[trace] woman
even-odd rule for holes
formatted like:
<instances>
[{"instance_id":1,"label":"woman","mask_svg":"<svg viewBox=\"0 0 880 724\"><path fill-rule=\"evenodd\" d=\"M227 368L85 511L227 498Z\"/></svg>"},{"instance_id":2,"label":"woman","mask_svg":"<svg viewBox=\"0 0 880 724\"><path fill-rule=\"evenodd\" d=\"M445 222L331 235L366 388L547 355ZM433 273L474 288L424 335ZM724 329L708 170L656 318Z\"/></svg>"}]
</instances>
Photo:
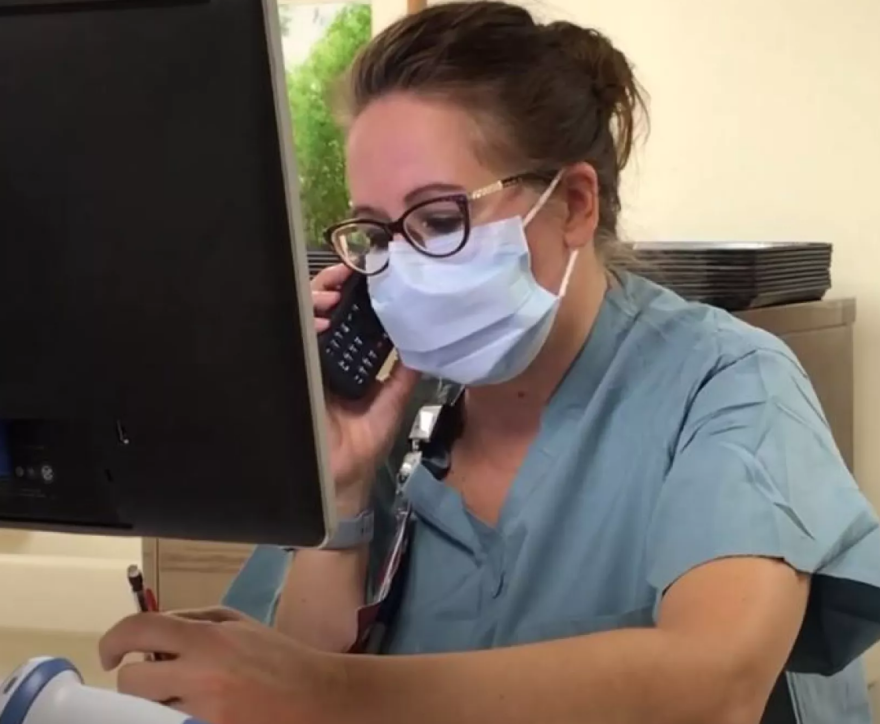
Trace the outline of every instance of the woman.
<instances>
[{"instance_id":1,"label":"woman","mask_svg":"<svg viewBox=\"0 0 880 724\"><path fill-rule=\"evenodd\" d=\"M403 599L381 656L345 655L358 635L358 608L364 603L370 546L288 555L260 548L232 590L227 603L274 624L274 631L231 612L132 617L111 630L102 643L104 665L115 666L126 652L160 650L175 660L129 664L119 671L122 690L176 705L215 724L470 722L753 724L778 715L766 712L774 685L801 724L867 724L870 720L858 656L878 638L880 551L877 520L841 460L810 383L792 353L778 340L715 309L689 303L637 276L614 270L620 175L632 151L642 97L627 59L600 33L565 23L538 25L524 9L499 2L445 3L403 20L376 38L357 60L350 79L347 163L356 220L328 232L347 265L326 270L315 279L314 299L320 331L348 273L367 273L372 302L399 351L401 363L366 406L329 402L328 415L341 517L369 516L370 499L386 497L393 463L376 479L416 397L420 375L464 385L447 467L417 467L405 492L417 518Z\"/></svg>"}]
</instances>

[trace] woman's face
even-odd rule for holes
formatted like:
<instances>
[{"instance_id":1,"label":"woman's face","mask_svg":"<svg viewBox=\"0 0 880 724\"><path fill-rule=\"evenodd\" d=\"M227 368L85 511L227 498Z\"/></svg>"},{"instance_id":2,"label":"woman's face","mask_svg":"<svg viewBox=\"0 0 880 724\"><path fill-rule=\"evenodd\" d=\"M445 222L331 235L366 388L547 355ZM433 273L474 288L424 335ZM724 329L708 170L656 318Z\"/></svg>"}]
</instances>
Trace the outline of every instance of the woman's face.
<instances>
[{"instance_id":1,"label":"woman's face","mask_svg":"<svg viewBox=\"0 0 880 724\"><path fill-rule=\"evenodd\" d=\"M415 204L444 195L478 190L507 176L536 169L511 168L505 169L489 168L479 160L475 151L479 143L478 130L464 111L450 104L397 94L372 102L355 120L350 129L347 144L347 172L355 215L385 221L397 219ZM538 282L550 291L557 292L572 246L567 229L570 212L568 207L569 185L564 180L555 196L529 224L527 234L532 260L532 270ZM476 225L527 214L538 200L541 190L520 184L480 199L471 205L472 224Z\"/></svg>"}]
</instances>

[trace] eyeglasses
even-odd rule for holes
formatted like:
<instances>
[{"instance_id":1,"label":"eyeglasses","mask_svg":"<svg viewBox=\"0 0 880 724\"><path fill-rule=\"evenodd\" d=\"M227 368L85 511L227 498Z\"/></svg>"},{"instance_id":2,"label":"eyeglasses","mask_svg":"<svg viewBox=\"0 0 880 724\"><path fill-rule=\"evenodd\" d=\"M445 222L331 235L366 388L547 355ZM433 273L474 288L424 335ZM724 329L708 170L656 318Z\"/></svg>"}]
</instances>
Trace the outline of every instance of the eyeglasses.
<instances>
[{"instance_id":1,"label":"eyeglasses","mask_svg":"<svg viewBox=\"0 0 880 724\"><path fill-rule=\"evenodd\" d=\"M470 206L472 202L526 181L547 181L547 174L531 172L508 177L469 193L458 193L436 197L414 205L395 221L387 222L364 218L353 218L332 226L325 230L325 239L333 248L342 261L354 271L369 276L375 275L385 270L389 262L389 243L396 237L401 237L417 251L429 257L444 258L458 253L468 241L472 227Z\"/></svg>"}]
</instances>

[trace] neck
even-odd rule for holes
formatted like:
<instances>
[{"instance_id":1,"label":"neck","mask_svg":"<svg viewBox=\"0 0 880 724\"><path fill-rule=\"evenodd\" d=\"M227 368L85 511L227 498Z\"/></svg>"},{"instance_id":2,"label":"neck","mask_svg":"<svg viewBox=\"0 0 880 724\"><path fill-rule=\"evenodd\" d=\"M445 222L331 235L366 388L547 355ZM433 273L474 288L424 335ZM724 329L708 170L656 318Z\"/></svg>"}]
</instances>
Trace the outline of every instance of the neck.
<instances>
[{"instance_id":1,"label":"neck","mask_svg":"<svg viewBox=\"0 0 880 724\"><path fill-rule=\"evenodd\" d=\"M515 379L505 383L467 389L465 398L466 420L466 436L484 443L501 438L506 440L534 435L539 425L542 412L583 347L596 319L608 286L606 274L599 265L589 265L582 271L577 269L569 289L582 291L576 296L566 297L567 304L560 310L553 331L536 359L526 371Z\"/></svg>"}]
</instances>

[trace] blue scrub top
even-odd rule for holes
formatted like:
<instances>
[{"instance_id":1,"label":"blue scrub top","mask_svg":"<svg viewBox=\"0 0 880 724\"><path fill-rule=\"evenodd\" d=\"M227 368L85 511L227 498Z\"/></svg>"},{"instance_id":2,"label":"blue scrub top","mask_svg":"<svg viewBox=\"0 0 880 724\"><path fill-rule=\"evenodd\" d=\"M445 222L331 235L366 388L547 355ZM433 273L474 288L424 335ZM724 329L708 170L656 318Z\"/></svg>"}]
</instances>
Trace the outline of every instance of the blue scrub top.
<instances>
[{"instance_id":1,"label":"blue scrub top","mask_svg":"<svg viewBox=\"0 0 880 724\"><path fill-rule=\"evenodd\" d=\"M388 649L391 654L474 650L655 624L661 596L678 578L702 563L729 556L762 556L782 559L814 578L807 615L786 675L799 724L871 724L860 654L880 638L880 528L875 514L847 470L807 376L792 352L778 339L719 310L690 302L640 277L624 273L608 294L587 342L543 413L541 428L513 482L496 527L487 526L468 512L459 494L418 467L406 490L418 517L407 589ZM259 547L227 594L226 604L270 622L290 557L278 548ZM393 458L381 472L377 493L386 507L397 462ZM377 535L373 569L387 540L387 526ZM425 383L424 396L432 394L434 383Z\"/></svg>"}]
</instances>

